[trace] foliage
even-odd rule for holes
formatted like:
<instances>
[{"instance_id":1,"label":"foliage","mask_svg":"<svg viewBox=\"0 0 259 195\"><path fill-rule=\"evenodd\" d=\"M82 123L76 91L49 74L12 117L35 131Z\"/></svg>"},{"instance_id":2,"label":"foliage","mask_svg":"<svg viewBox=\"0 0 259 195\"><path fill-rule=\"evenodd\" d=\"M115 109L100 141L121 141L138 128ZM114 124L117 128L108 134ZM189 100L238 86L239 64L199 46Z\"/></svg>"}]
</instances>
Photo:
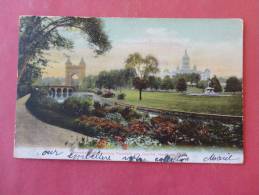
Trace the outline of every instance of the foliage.
<instances>
[{"instance_id":1,"label":"foliage","mask_svg":"<svg viewBox=\"0 0 259 195\"><path fill-rule=\"evenodd\" d=\"M24 16L20 18L19 48L18 71L18 87L26 83L30 84L41 76L42 69L47 66L48 62L43 53L51 48L62 48L69 49L73 48L73 42L69 40L60 34L58 30L60 28L67 28L75 30L76 29L83 33L82 34L87 40L89 44L94 50L97 55L103 54L111 48L111 46L107 36L103 30L103 24L101 19L93 18L67 17L51 17L29 16Z\"/></svg>"},{"instance_id":2,"label":"foliage","mask_svg":"<svg viewBox=\"0 0 259 195\"><path fill-rule=\"evenodd\" d=\"M103 131L103 133L117 134L117 132L122 131L123 131L124 127L120 124L114 121L108 119L92 116L86 116L84 115L79 118L79 124L80 124L84 126L89 127L87 126L93 127L100 131Z\"/></svg>"},{"instance_id":3,"label":"foliage","mask_svg":"<svg viewBox=\"0 0 259 195\"><path fill-rule=\"evenodd\" d=\"M124 100L126 96L126 94L125 93L121 93L117 95L117 99L120 100Z\"/></svg>"},{"instance_id":4,"label":"foliage","mask_svg":"<svg viewBox=\"0 0 259 195\"><path fill-rule=\"evenodd\" d=\"M152 147L152 146L156 147L157 146L161 146L161 144L157 139L153 138L152 138L149 136L138 134L136 135L132 135L126 138L126 139L125 143L131 146L135 146L143 148Z\"/></svg>"},{"instance_id":5,"label":"foliage","mask_svg":"<svg viewBox=\"0 0 259 195\"><path fill-rule=\"evenodd\" d=\"M129 87L132 85L132 81L135 76L135 72L134 69L130 68L126 68L128 69L123 69L107 71L102 71L98 74L96 82L96 87L100 88L115 89L125 87Z\"/></svg>"},{"instance_id":6,"label":"foliage","mask_svg":"<svg viewBox=\"0 0 259 195\"><path fill-rule=\"evenodd\" d=\"M89 113L91 109L90 108L93 104L93 100L91 98L87 97L88 98L78 97L73 97L73 96L66 99L63 104L63 108L66 113L66 114L71 115L79 116L83 114L89 114Z\"/></svg>"},{"instance_id":7,"label":"foliage","mask_svg":"<svg viewBox=\"0 0 259 195\"><path fill-rule=\"evenodd\" d=\"M113 92L109 91L105 92L103 95L102 93L102 97L107 98L111 98L115 96L115 94Z\"/></svg>"},{"instance_id":8,"label":"foliage","mask_svg":"<svg viewBox=\"0 0 259 195\"><path fill-rule=\"evenodd\" d=\"M229 78L228 78L226 82L226 86L225 91L228 92L235 92L242 91L242 84L240 80L236 77L231 77Z\"/></svg>"},{"instance_id":9,"label":"foliage","mask_svg":"<svg viewBox=\"0 0 259 195\"><path fill-rule=\"evenodd\" d=\"M90 75L86 77L85 77L80 85L80 90L94 89L96 86L96 84L97 76Z\"/></svg>"},{"instance_id":10,"label":"foliage","mask_svg":"<svg viewBox=\"0 0 259 195\"><path fill-rule=\"evenodd\" d=\"M159 71L158 66L158 61L154 56L150 55L149 55L144 58L138 53L133 53L135 54L130 54L126 60L125 63L126 68L131 68L135 70L137 77L136 76L133 82L134 87L139 90L139 100L142 100L142 90L148 87L148 77L150 74L154 74L158 72Z\"/></svg>"},{"instance_id":11,"label":"foliage","mask_svg":"<svg viewBox=\"0 0 259 195\"><path fill-rule=\"evenodd\" d=\"M195 83L197 84L200 80L200 74L196 73L187 73L183 74L178 74L174 76L174 80L176 80L176 81L180 78L184 78L186 82Z\"/></svg>"},{"instance_id":12,"label":"foliage","mask_svg":"<svg viewBox=\"0 0 259 195\"><path fill-rule=\"evenodd\" d=\"M160 77L150 76L148 78L148 86L152 89L158 90L160 88L161 84L161 82L162 82Z\"/></svg>"},{"instance_id":13,"label":"foliage","mask_svg":"<svg viewBox=\"0 0 259 195\"><path fill-rule=\"evenodd\" d=\"M179 91L182 92L187 90L187 86L186 82L184 78L179 78L176 84L176 88L178 92Z\"/></svg>"},{"instance_id":14,"label":"foliage","mask_svg":"<svg viewBox=\"0 0 259 195\"><path fill-rule=\"evenodd\" d=\"M163 80L162 79L161 89L169 90L170 89L174 89L174 83L172 78L169 77L171 76L165 76Z\"/></svg>"},{"instance_id":15,"label":"foliage","mask_svg":"<svg viewBox=\"0 0 259 195\"><path fill-rule=\"evenodd\" d=\"M78 131L101 139L97 140L92 143L93 147L104 148L109 148L110 140L114 140L118 144L124 149L128 149L128 146L135 145L141 147L163 145L204 145L225 146L223 145L241 147L242 145L242 121L228 124L214 120L200 119L193 117L176 117L169 115L162 115L154 117L150 120L142 120L143 116L133 109L129 107L113 107L108 109L103 107L97 103L93 106L97 109L103 109L102 113L106 114L101 117L91 116L92 112L86 113L89 115L81 115L75 121L73 115L69 114L63 110L53 109L53 105L45 101L52 99L45 96L41 98L35 98L40 96L33 95L29 100L27 104L28 107L36 117L51 124ZM35 94L44 94L44 89L41 93L36 90ZM85 142L82 141L81 146L86 146Z\"/></svg>"},{"instance_id":16,"label":"foliage","mask_svg":"<svg viewBox=\"0 0 259 195\"><path fill-rule=\"evenodd\" d=\"M148 80L144 78L141 79L140 77L136 77L135 79L134 77L133 83L134 87L139 90L139 100L142 100L142 90L147 88L148 86Z\"/></svg>"},{"instance_id":17,"label":"foliage","mask_svg":"<svg viewBox=\"0 0 259 195\"><path fill-rule=\"evenodd\" d=\"M123 118L121 114L117 112L113 113L107 113L105 116L106 119L114 121L121 124L121 125L125 126L127 125L127 121Z\"/></svg>"},{"instance_id":18,"label":"foliage","mask_svg":"<svg viewBox=\"0 0 259 195\"><path fill-rule=\"evenodd\" d=\"M112 107L109 111L111 113L116 113L116 112L121 114L123 118L124 118L128 121L131 121L135 119L140 119L142 115L134 109L131 107L121 107L119 106L115 107L116 106Z\"/></svg>"},{"instance_id":19,"label":"foliage","mask_svg":"<svg viewBox=\"0 0 259 195\"><path fill-rule=\"evenodd\" d=\"M220 83L216 76L214 75L210 81L210 87L214 88L214 92L222 92L222 88Z\"/></svg>"},{"instance_id":20,"label":"foliage","mask_svg":"<svg viewBox=\"0 0 259 195\"><path fill-rule=\"evenodd\" d=\"M110 73L106 71L102 71L98 74L96 82L96 86L101 89L102 88L114 89L115 87L114 79L111 74L108 74Z\"/></svg>"},{"instance_id":21,"label":"foliage","mask_svg":"<svg viewBox=\"0 0 259 195\"><path fill-rule=\"evenodd\" d=\"M96 101L95 100L93 105L95 109L100 109L102 107L100 103L101 102Z\"/></svg>"},{"instance_id":22,"label":"foliage","mask_svg":"<svg viewBox=\"0 0 259 195\"><path fill-rule=\"evenodd\" d=\"M146 123L138 120L134 120L136 121L131 121L133 122L129 123L129 127L126 130L131 133L134 134L144 134L151 130L151 127Z\"/></svg>"},{"instance_id":23,"label":"foliage","mask_svg":"<svg viewBox=\"0 0 259 195\"><path fill-rule=\"evenodd\" d=\"M95 93L98 95L102 95L104 93L100 90L99 90Z\"/></svg>"},{"instance_id":24,"label":"foliage","mask_svg":"<svg viewBox=\"0 0 259 195\"><path fill-rule=\"evenodd\" d=\"M31 93L31 97L30 100L31 104L32 104L41 108L43 108L56 111L60 111L62 108L60 104L54 99L50 97L47 97L47 89L43 88L33 88Z\"/></svg>"},{"instance_id":25,"label":"foliage","mask_svg":"<svg viewBox=\"0 0 259 195\"><path fill-rule=\"evenodd\" d=\"M108 144L107 138L101 138L101 140L100 138L96 144L96 147L99 148L107 148Z\"/></svg>"}]
</instances>

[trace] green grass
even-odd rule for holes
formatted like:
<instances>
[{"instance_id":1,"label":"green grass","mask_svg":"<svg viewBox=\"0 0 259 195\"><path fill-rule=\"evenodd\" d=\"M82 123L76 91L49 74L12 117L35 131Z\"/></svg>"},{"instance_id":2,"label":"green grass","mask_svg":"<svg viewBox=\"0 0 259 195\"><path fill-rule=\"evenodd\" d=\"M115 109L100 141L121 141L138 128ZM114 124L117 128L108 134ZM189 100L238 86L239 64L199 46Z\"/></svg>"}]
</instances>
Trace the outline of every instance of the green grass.
<instances>
[{"instance_id":1,"label":"green grass","mask_svg":"<svg viewBox=\"0 0 259 195\"><path fill-rule=\"evenodd\" d=\"M232 115L242 115L242 96L240 95L220 97L198 96L190 96L179 93L155 92L142 92L142 101L139 101L139 94L137 90L125 89L121 91L126 94L126 99L120 102L128 103L133 105L144 106L152 108L158 108L176 111L196 112L201 113L221 114Z\"/></svg>"}]
</instances>

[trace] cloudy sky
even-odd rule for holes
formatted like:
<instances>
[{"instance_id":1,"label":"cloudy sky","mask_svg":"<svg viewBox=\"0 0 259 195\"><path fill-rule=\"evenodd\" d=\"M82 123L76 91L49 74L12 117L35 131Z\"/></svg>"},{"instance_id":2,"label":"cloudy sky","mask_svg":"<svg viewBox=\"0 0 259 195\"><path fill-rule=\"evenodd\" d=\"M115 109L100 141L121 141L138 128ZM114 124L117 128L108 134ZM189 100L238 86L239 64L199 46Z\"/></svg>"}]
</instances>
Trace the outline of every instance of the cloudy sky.
<instances>
[{"instance_id":1,"label":"cloudy sky","mask_svg":"<svg viewBox=\"0 0 259 195\"><path fill-rule=\"evenodd\" d=\"M144 56L148 54L152 54L158 59L160 69L163 70L167 69L171 71L175 70L180 62L186 48L191 59L191 65L196 65L198 70L203 70L208 67L212 72L218 76L229 76L234 75L240 77L242 76L242 55L243 51L242 46L242 21L238 19L151 19L107 18L103 18L105 30L112 44L112 48L109 52L102 56L96 57L93 52L88 46L87 42L82 36L80 32L74 31L69 31L60 29L60 33L64 36L74 41L75 45L74 49L70 51L66 50L53 50L48 51L49 65L45 71L44 76L49 76L64 77L65 73L65 65L66 58L64 54L71 56L72 63L77 65L82 56L86 63L86 75L95 74L102 70L106 70L122 68L125 66L124 62L128 55L135 52L139 52Z\"/></svg>"}]
</instances>

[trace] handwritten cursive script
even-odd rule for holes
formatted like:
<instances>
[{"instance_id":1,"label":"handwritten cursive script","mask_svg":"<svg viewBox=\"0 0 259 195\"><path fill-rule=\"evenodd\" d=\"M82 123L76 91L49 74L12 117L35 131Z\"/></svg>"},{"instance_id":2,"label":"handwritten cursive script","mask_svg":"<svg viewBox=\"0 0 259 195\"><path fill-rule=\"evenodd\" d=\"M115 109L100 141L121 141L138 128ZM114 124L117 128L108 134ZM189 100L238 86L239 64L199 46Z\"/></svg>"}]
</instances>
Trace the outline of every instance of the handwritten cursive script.
<instances>
[{"instance_id":1,"label":"handwritten cursive script","mask_svg":"<svg viewBox=\"0 0 259 195\"><path fill-rule=\"evenodd\" d=\"M111 160L111 157L109 155L105 155L99 150L97 150L89 149L86 154L78 153L80 152L75 152L73 151L69 153L67 157L70 159L77 160L108 160L106 161Z\"/></svg>"},{"instance_id":2,"label":"handwritten cursive script","mask_svg":"<svg viewBox=\"0 0 259 195\"><path fill-rule=\"evenodd\" d=\"M43 156L54 156L52 155L57 156L58 156L62 154L64 152L59 152L55 149L53 150L45 150L40 154Z\"/></svg>"},{"instance_id":3,"label":"handwritten cursive script","mask_svg":"<svg viewBox=\"0 0 259 195\"><path fill-rule=\"evenodd\" d=\"M136 154L128 156L123 156L122 159L127 161L134 162L142 162L146 161L146 159L140 156L142 155L139 154Z\"/></svg>"},{"instance_id":4,"label":"handwritten cursive script","mask_svg":"<svg viewBox=\"0 0 259 195\"><path fill-rule=\"evenodd\" d=\"M155 158L155 162L171 163L176 162L188 162L189 160L189 158L187 154L185 153L178 153L175 155L168 155L168 154L163 157L159 158L157 158L159 157Z\"/></svg>"},{"instance_id":5,"label":"handwritten cursive script","mask_svg":"<svg viewBox=\"0 0 259 195\"><path fill-rule=\"evenodd\" d=\"M203 160L204 162L211 161L231 161L236 160L231 153L221 154L217 154L217 155L214 153L212 153L209 157L205 157Z\"/></svg>"}]
</instances>

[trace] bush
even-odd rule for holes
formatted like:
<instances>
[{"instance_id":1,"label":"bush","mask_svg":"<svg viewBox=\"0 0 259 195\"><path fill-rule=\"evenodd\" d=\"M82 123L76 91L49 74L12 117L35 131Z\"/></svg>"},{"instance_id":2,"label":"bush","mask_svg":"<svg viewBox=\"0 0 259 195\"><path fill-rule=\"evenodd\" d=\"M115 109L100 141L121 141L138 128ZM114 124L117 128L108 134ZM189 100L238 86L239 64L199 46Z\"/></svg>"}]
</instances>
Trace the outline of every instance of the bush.
<instances>
[{"instance_id":1,"label":"bush","mask_svg":"<svg viewBox=\"0 0 259 195\"><path fill-rule=\"evenodd\" d=\"M120 100L124 100L126 96L127 95L123 93L119 93L121 94L118 94L117 99Z\"/></svg>"},{"instance_id":2,"label":"bush","mask_svg":"<svg viewBox=\"0 0 259 195\"><path fill-rule=\"evenodd\" d=\"M63 104L63 108L66 113L70 115L79 116L85 114L89 114L89 113L91 109L90 108L93 104L92 98L86 97L88 98L76 97L69 97L68 100L67 98Z\"/></svg>"},{"instance_id":3,"label":"bush","mask_svg":"<svg viewBox=\"0 0 259 195\"><path fill-rule=\"evenodd\" d=\"M102 95L102 97L107 98L111 98L115 96L115 94L109 91L105 93Z\"/></svg>"},{"instance_id":4,"label":"bush","mask_svg":"<svg viewBox=\"0 0 259 195\"><path fill-rule=\"evenodd\" d=\"M97 109L101 109L102 106L101 106L100 102L96 101L94 101L94 108Z\"/></svg>"},{"instance_id":5,"label":"bush","mask_svg":"<svg viewBox=\"0 0 259 195\"><path fill-rule=\"evenodd\" d=\"M33 93L30 98L29 100L30 104L31 104L38 107L47 109L55 111L57 111L61 110L61 105L54 99L50 97L48 97L44 95L39 95L39 93Z\"/></svg>"},{"instance_id":6,"label":"bush","mask_svg":"<svg viewBox=\"0 0 259 195\"><path fill-rule=\"evenodd\" d=\"M140 119L142 116L141 114L132 108L130 107L125 107L116 106L112 107L109 111L111 113L120 113L124 119L125 118L128 122L129 121L136 119Z\"/></svg>"},{"instance_id":7,"label":"bush","mask_svg":"<svg viewBox=\"0 0 259 195\"><path fill-rule=\"evenodd\" d=\"M179 78L177 81L176 86L176 90L182 92L187 90L187 84L184 78Z\"/></svg>"},{"instance_id":8,"label":"bush","mask_svg":"<svg viewBox=\"0 0 259 195\"><path fill-rule=\"evenodd\" d=\"M95 93L98 95L102 95L103 94L101 90L99 90Z\"/></svg>"},{"instance_id":9,"label":"bush","mask_svg":"<svg viewBox=\"0 0 259 195\"><path fill-rule=\"evenodd\" d=\"M142 115L138 112L132 108L131 107L128 107L124 108L121 112L121 114L125 119L130 121L136 119L140 119Z\"/></svg>"}]
</instances>

